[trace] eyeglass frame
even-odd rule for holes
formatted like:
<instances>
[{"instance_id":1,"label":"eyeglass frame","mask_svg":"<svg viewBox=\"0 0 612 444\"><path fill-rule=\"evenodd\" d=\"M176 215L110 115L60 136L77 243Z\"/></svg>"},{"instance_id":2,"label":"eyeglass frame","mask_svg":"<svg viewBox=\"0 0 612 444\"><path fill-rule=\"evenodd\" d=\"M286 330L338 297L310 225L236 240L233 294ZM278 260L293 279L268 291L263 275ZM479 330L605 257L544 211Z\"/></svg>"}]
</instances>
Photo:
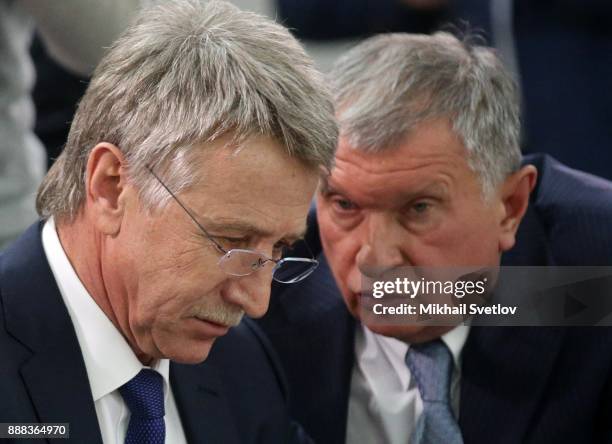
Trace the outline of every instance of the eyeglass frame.
<instances>
[{"instance_id":1,"label":"eyeglass frame","mask_svg":"<svg viewBox=\"0 0 612 444\"><path fill-rule=\"evenodd\" d=\"M193 211L178 198L153 170L148 164L146 168L159 183L185 212L207 238L223 255L219 260L217 264L222 271L231 276L242 277L250 275L263 268L266 263L273 262L275 265L272 271L272 279L279 283L290 284L300 282L312 274L319 265L319 261L313 258L288 257L277 259L272 258L259 251L251 249L231 249L227 250L217 242L214 238L201 224L196 218ZM230 257L231 253L244 253L255 254L265 259L258 261L249 273L242 274L230 273L220 265L224 259ZM293 280L288 282L279 280L275 277L275 273L281 266L288 262L300 262L312 264L311 269L305 274L300 276L299 280ZM307 244L305 243L307 249L311 251Z\"/></svg>"}]
</instances>

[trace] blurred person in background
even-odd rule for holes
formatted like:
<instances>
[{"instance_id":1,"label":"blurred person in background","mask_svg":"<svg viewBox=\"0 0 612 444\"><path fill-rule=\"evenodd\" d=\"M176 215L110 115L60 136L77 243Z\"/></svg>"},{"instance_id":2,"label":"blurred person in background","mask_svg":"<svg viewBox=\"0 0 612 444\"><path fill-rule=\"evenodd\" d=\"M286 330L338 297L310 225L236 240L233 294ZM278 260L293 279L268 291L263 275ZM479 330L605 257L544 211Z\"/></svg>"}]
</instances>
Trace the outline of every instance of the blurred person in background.
<instances>
[{"instance_id":1,"label":"blurred person in background","mask_svg":"<svg viewBox=\"0 0 612 444\"><path fill-rule=\"evenodd\" d=\"M35 79L35 74L29 52L30 44L35 27L41 36L50 54L69 70L84 75L90 73L104 53L105 49L124 29L141 2L136 0L85 1L81 0L53 1L19 0L0 0L0 58L2 62L0 69L0 250L36 219L34 202L35 194L46 169L46 158L43 147L33 132L35 112L31 94Z\"/></svg>"},{"instance_id":2,"label":"blurred person in background","mask_svg":"<svg viewBox=\"0 0 612 444\"><path fill-rule=\"evenodd\" d=\"M358 0L349 2L317 0L267 0L275 4L277 8L275 17L291 29L296 36L300 38L321 69L327 72L339 55L348 50L362 39L377 33L400 31L418 33L428 33L437 29L449 20L449 12L446 7L446 0Z\"/></svg>"},{"instance_id":3,"label":"blurred person in background","mask_svg":"<svg viewBox=\"0 0 612 444\"><path fill-rule=\"evenodd\" d=\"M32 57L36 74L36 80L32 94L36 115L34 131L36 135L42 143L47 153L47 167L51 166L53 162L59 155L66 141L70 126L78 102L85 91L90 77L86 74L78 74L67 69L52 58L48 53L39 35L35 33L30 53Z\"/></svg>"},{"instance_id":4,"label":"blurred person in background","mask_svg":"<svg viewBox=\"0 0 612 444\"><path fill-rule=\"evenodd\" d=\"M482 32L487 44L494 47L507 68L519 83L522 97L523 134L522 153L545 152L569 166L612 180L612 42L612 2L605 0L364 0L350 2L315 0L277 0L279 19L310 45L316 42L314 55L323 46L333 47L338 39L354 39L366 37L376 33L393 31L414 32L430 32L447 22ZM322 51L325 66L333 56Z\"/></svg>"}]
</instances>

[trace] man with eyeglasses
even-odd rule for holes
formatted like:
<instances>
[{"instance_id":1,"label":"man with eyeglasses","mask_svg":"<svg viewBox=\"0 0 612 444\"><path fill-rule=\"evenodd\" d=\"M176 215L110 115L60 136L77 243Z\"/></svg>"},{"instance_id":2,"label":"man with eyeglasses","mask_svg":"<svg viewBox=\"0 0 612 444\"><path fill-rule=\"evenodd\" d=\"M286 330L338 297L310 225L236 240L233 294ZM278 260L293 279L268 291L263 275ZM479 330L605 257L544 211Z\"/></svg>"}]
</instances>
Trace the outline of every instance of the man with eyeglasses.
<instances>
[{"instance_id":1,"label":"man with eyeglasses","mask_svg":"<svg viewBox=\"0 0 612 444\"><path fill-rule=\"evenodd\" d=\"M250 275L268 264L273 264L272 279L278 282L286 284L296 283L306 278L314 271L318 264L317 260L313 258L295 257L285 255L291 251L291 246L286 244L281 248L277 248L275 257L268 257L263 252L247 249L236 249L226 250L198 221L193 210L189 209L167 186L149 167L149 170L154 177L191 219L204 235L214 246L222 256L219 260L218 265L226 274L239 277ZM283 258L278 257L281 252L286 253ZM306 242L304 247L308 248Z\"/></svg>"},{"instance_id":2,"label":"man with eyeglasses","mask_svg":"<svg viewBox=\"0 0 612 444\"><path fill-rule=\"evenodd\" d=\"M330 97L303 49L281 25L221 2L201 3L195 0L174 0L145 10L101 61L74 118L66 146L40 187L36 205L42 219L0 256L0 423L68 423L72 443L284 443L308 441L288 416L287 393L282 372L265 338L248 318L263 316L268 306L271 280L290 285L304 279L318 266L303 241L307 212L321 173L330 170L337 134Z\"/></svg>"}]
</instances>

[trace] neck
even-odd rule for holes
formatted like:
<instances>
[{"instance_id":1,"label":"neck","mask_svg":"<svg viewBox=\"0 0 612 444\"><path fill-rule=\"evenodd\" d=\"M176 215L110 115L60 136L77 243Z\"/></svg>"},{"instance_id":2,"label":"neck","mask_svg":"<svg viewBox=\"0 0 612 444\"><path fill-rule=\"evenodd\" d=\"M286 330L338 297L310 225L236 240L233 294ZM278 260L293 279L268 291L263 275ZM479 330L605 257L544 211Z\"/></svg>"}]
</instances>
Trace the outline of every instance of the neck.
<instances>
[{"instance_id":1,"label":"neck","mask_svg":"<svg viewBox=\"0 0 612 444\"><path fill-rule=\"evenodd\" d=\"M106 268L103 259L105 252L104 234L92 228L92 224L85 223L83 215L79 215L75 221L68 223L57 223L56 228L60 242L71 265L90 296L116 328L124 337L139 360L145 365L150 365L153 359L141 351L136 345L135 339L131 333L129 327L127 304L127 293L117 280L109 279L108 275L112 275Z\"/></svg>"}]
</instances>

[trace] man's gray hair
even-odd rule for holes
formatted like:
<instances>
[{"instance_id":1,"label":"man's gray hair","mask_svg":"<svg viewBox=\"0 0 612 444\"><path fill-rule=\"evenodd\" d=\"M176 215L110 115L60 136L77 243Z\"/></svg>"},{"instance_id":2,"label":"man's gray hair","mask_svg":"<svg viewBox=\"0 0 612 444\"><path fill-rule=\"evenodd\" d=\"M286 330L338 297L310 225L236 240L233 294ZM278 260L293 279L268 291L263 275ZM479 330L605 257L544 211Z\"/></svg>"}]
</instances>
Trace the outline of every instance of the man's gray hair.
<instances>
[{"instance_id":1,"label":"man's gray hair","mask_svg":"<svg viewBox=\"0 0 612 444\"><path fill-rule=\"evenodd\" d=\"M177 193L194 184L196 169L193 164L195 145L212 142L223 136L231 136L232 143L239 144L249 137L257 135L269 136L283 145L289 155L296 157L307 167L330 169L338 133L331 98L323 80L300 45L283 26L256 14L242 11L228 3L216 1L205 3L195 0L172 0L143 11L134 23L110 49L98 66L75 115L65 148L41 185L37 199L37 208L40 215L73 220L84 202L86 167L89 154L98 142L108 142L118 146L126 160L129 181L138 187L143 204L147 208L159 207L167 201L167 196L146 169L161 170L168 186Z\"/></svg>"},{"instance_id":2,"label":"man's gray hair","mask_svg":"<svg viewBox=\"0 0 612 444\"><path fill-rule=\"evenodd\" d=\"M397 147L418 123L428 119L449 118L455 131L461 138L468 152L468 164L478 174L482 184L484 196L489 196L496 186L519 167L521 159L520 146L519 100L516 84L491 49L481 46L473 46L467 41L461 41L449 33L439 32L433 35L389 34L373 37L358 45L340 58L333 67L329 77L335 99L341 134L357 149L373 152Z\"/></svg>"}]
</instances>

